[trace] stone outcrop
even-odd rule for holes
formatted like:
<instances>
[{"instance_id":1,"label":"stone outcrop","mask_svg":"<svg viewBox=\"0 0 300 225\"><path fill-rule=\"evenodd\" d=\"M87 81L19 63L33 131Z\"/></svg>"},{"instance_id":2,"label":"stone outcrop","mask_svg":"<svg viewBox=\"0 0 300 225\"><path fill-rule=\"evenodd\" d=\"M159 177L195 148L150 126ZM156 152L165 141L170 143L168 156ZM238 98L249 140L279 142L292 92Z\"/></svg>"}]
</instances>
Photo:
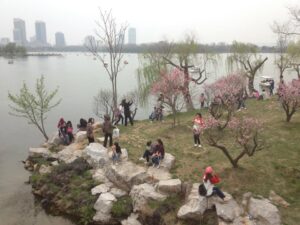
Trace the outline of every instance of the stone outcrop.
<instances>
[{"instance_id":1,"label":"stone outcrop","mask_svg":"<svg viewBox=\"0 0 300 225\"><path fill-rule=\"evenodd\" d=\"M88 162L92 167L97 168L102 168L110 163L110 159L109 157L107 148L103 147L104 146L98 143L90 143L83 151L83 156Z\"/></svg>"},{"instance_id":2,"label":"stone outcrop","mask_svg":"<svg viewBox=\"0 0 300 225\"><path fill-rule=\"evenodd\" d=\"M163 194L159 193L155 190L154 186L150 184L144 183L145 184L135 185L131 190L130 195L132 199L133 203L133 208L134 212L140 212L144 210L146 203L147 205L148 200L162 201L166 199L167 196Z\"/></svg>"},{"instance_id":3,"label":"stone outcrop","mask_svg":"<svg viewBox=\"0 0 300 225\"><path fill-rule=\"evenodd\" d=\"M143 225L136 219L138 218L138 214L136 214L132 213L126 220L121 221L121 224L124 225Z\"/></svg>"},{"instance_id":4,"label":"stone outcrop","mask_svg":"<svg viewBox=\"0 0 300 225\"><path fill-rule=\"evenodd\" d=\"M160 165L160 167L165 168L169 170L173 168L175 164L175 157L169 153L165 153L164 159L162 161Z\"/></svg>"},{"instance_id":5,"label":"stone outcrop","mask_svg":"<svg viewBox=\"0 0 300 225\"><path fill-rule=\"evenodd\" d=\"M178 193L180 193L182 189L181 190L182 183L180 179L171 179L169 180L163 180L159 181L157 185L157 189L159 192L171 194Z\"/></svg>"},{"instance_id":6,"label":"stone outcrop","mask_svg":"<svg viewBox=\"0 0 300 225\"><path fill-rule=\"evenodd\" d=\"M97 186L92 189L91 190L92 195L95 195L109 192L110 188L110 187L105 184L101 184Z\"/></svg>"},{"instance_id":7,"label":"stone outcrop","mask_svg":"<svg viewBox=\"0 0 300 225\"><path fill-rule=\"evenodd\" d=\"M86 131L81 131L77 132L74 136L75 138L75 142L77 143L82 142L87 139L87 136Z\"/></svg>"},{"instance_id":8,"label":"stone outcrop","mask_svg":"<svg viewBox=\"0 0 300 225\"><path fill-rule=\"evenodd\" d=\"M96 211L96 213L94 217L93 218L94 221L98 221L104 223L108 223L111 218L111 211L113 204L113 202L116 202L117 200L114 195L113 195L110 193L104 193L100 195L94 206L94 208Z\"/></svg>"},{"instance_id":9,"label":"stone outcrop","mask_svg":"<svg viewBox=\"0 0 300 225\"><path fill-rule=\"evenodd\" d=\"M66 163L70 163L76 160L77 158L82 157L83 150L78 149L78 145L76 143L72 143L72 144L68 146L59 152L57 154L58 159L65 162Z\"/></svg>"},{"instance_id":10,"label":"stone outcrop","mask_svg":"<svg viewBox=\"0 0 300 225\"><path fill-rule=\"evenodd\" d=\"M128 161L129 162L124 162L118 165L111 165L106 168L105 173L106 177L113 183L118 187L128 192L129 192L134 185L142 184L143 183L150 179L149 175L146 173L146 169L133 163Z\"/></svg>"},{"instance_id":11,"label":"stone outcrop","mask_svg":"<svg viewBox=\"0 0 300 225\"><path fill-rule=\"evenodd\" d=\"M127 195L127 192L118 188L113 187L112 189L111 187L110 193L112 194L117 198L119 198Z\"/></svg>"},{"instance_id":12,"label":"stone outcrop","mask_svg":"<svg viewBox=\"0 0 300 225\"><path fill-rule=\"evenodd\" d=\"M251 197L249 201L249 211L250 216L257 220L259 225L281 225L281 221L280 217L279 212L276 206L275 206L267 199L256 199L252 197Z\"/></svg>"},{"instance_id":13,"label":"stone outcrop","mask_svg":"<svg viewBox=\"0 0 300 225\"><path fill-rule=\"evenodd\" d=\"M42 157L47 158L52 157L52 153L46 148L29 148L29 156L32 157Z\"/></svg>"},{"instance_id":14,"label":"stone outcrop","mask_svg":"<svg viewBox=\"0 0 300 225\"><path fill-rule=\"evenodd\" d=\"M280 196L276 194L272 189L269 194L269 200L276 205L284 207L289 207L290 205L287 201Z\"/></svg>"},{"instance_id":15,"label":"stone outcrop","mask_svg":"<svg viewBox=\"0 0 300 225\"><path fill-rule=\"evenodd\" d=\"M42 174L46 174L51 172L52 170L51 166L41 165L39 169L39 173Z\"/></svg>"},{"instance_id":16,"label":"stone outcrop","mask_svg":"<svg viewBox=\"0 0 300 225\"><path fill-rule=\"evenodd\" d=\"M59 132L57 131L51 135L47 143L48 145L52 145L57 146L61 144L62 144L62 140L59 136Z\"/></svg>"},{"instance_id":17,"label":"stone outcrop","mask_svg":"<svg viewBox=\"0 0 300 225\"><path fill-rule=\"evenodd\" d=\"M171 175L167 169L163 168L155 168L150 166L150 167L147 168L147 173L150 177L152 182L157 182L161 180L167 180L171 179L172 176Z\"/></svg>"},{"instance_id":18,"label":"stone outcrop","mask_svg":"<svg viewBox=\"0 0 300 225\"><path fill-rule=\"evenodd\" d=\"M238 204L232 197L232 196L227 193L224 193L226 196L230 198L227 202L222 202L224 201L217 197L212 197L213 202L211 203L215 205L215 206L218 217L227 222L234 222L236 218L238 218L243 214L243 210L242 209Z\"/></svg>"}]
</instances>

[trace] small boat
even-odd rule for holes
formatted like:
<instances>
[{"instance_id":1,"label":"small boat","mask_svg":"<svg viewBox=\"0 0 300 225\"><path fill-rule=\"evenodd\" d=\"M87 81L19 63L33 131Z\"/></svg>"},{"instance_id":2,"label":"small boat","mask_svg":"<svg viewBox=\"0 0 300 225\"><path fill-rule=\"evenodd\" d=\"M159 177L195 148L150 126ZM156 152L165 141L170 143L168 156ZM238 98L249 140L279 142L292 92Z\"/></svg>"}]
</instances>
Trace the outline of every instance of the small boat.
<instances>
[{"instance_id":1,"label":"small boat","mask_svg":"<svg viewBox=\"0 0 300 225\"><path fill-rule=\"evenodd\" d=\"M13 64L14 63L13 59L9 59L11 60L8 60L8 64Z\"/></svg>"}]
</instances>

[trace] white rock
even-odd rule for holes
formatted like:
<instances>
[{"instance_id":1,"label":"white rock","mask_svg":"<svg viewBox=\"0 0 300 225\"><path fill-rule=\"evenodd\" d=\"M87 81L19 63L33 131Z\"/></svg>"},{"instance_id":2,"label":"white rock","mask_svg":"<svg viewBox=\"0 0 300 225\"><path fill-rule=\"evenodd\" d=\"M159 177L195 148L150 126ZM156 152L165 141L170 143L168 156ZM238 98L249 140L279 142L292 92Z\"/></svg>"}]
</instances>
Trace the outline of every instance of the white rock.
<instances>
[{"instance_id":1,"label":"white rock","mask_svg":"<svg viewBox=\"0 0 300 225\"><path fill-rule=\"evenodd\" d=\"M66 163L70 163L76 160L77 158L82 157L83 151L79 149L78 150L78 145L76 143L72 143L72 144L68 146L59 152L58 153L57 152L58 158Z\"/></svg>"},{"instance_id":2,"label":"white rock","mask_svg":"<svg viewBox=\"0 0 300 225\"><path fill-rule=\"evenodd\" d=\"M51 172L51 167L50 166L42 165L41 165L39 169L39 173L42 174L46 174Z\"/></svg>"},{"instance_id":3,"label":"white rock","mask_svg":"<svg viewBox=\"0 0 300 225\"><path fill-rule=\"evenodd\" d=\"M59 165L58 161L54 161L50 163L52 164L50 165L54 166L58 166Z\"/></svg>"},{"instance_id":4,"label":"white rock","mask_svg":"<svg viewBox=\"0 0 300 225\"><path fill-rule=\"evenodd\" d=\"M101 138L97 138L99 142L102 142L103 143L105 139L104 137L99 137Z\"/></svg>"},{"instance_id":5,"label":"white rock","mask_svg":"<svg viewBox=\"0 0 300 225\"><path fill-rule=\"evenodd\" d=\"M106 184L101 184L97 186L92 189L91 190L92 195L94 195L108 192L110 190L110 186L109 188Z\"/></svg>"},{"instance_id":6,"label":"white rock","mask_svg":"<svg viewBox=\"0 0 300 225\"><path fill-rule=\"evenodd\" d=\"M269 200L275 204L275 205L285 207L291 206L290 205L287 201L277 194L272 190L271 190L269 194Z\"/></svg>"},{"instance_id":7,"label":"white rock","mask_svg":"<svg viewBox=\"0 0 300 225\"><path fill-rule=\"evenodd\" d=\"M201 219L203 214L207 209L211 209L213 206L212 201L211 203L211 198L207 198L199 195L198 192L199 183L194 183L191 191L188 197L186 203L180 208L177 214L177 217L181 219L193 219L198 220L196 219Z\"/></svg>"},{"instance_id":8,"label":"white rock","mask_svg":"<svg viewBox=\"0 0 300 225\"><path fill-rule=\"evenodd\" d=\"M86 131L78 131L75 135L75 141L76 143L81 142L87 139L87 136Z\"/></svg>"},{"instance_id":9,"label":"white rock","mask_svg":"<svg viewBox=\"0 0 300 225\"><path fill-rule=\"evenodd\" d=\"M257 224L268 225L280 225L281 223L279 212L276 206L273 205L269 200L265 199L258 199L250 198L249 205L249 214L254 218L258 220L260 222Z\"/></svg>"},{"instance_id":10,"label":"white rock","mask_svg":"<svg viewBox=\"0 0 300 225\"><path fill-rule=\"evenodd\" d=\"M138 215L133 213L125 220L121 221L121 224L124 225L143 225L137 220L138 216Z\"/></svg>"},{"instance_id":11,"label":"white rock","mask_svg":"<svg viewBox=\"0 0 300 225\"><path fill-rule=\"evenodd\" d=\"M52 153L46 148L29 148L29 156L34 157L42 157L46 158L51 157Z\"/></svg>"},{"instance_id":12,"label":"white rock","mask_svg":"<svg viewBox=\"0 0 300 225\"><path fill-rule=\"evenodd\" d=\"M112 194L117 198L119 198L127 195L127 192L117 188L112 187L114 188L111 188L110 193Z\"/></svg>"},{"instance_id":13,"label":"white rock","mask_svg":"<svg viewBox=\"0 0 300 225\"><path fill-rule=\"evenodd\" d=\"M164 168L159 168L159 169L151 167L148 167L147 172L147 173L150 177L153 182L156 182L162 180L168 180L172 178L172 177L168 170Z\"/></svg>"},{"instance_id":14,"label":"white rock","mask_svg":"<svg viewBox=\"0 0 300 225\"><path fill-rule=\"evenodd\" d=\"M171 179L169 180L161 180L157 185L157 190L164 193L170 193L168 194L176 193L180 193L181 191L181 187L182 183L180 179Z\"/></svg>"},{"instance_id":15,"label":"white rock","mask_svg":"<svg viewBox=\"0 0 300 225\"><path fill-rule=\"evenodd\" d=\"M149 180L149 176L146 172L146 169L131 162L127 161L122 163L117 166L113 165L107 167L105 173L106 177L113 183L118 187L124 190L129 192L132 186L135 185L143 183Z\"/></svg>"},{"instance_id":16,"label":"white rock","mask_svg":"<svg viewBox=\"0 0 300 225\"><path fill-rule=\"evenodd\" d=\"M94 217L93 218L94 221L98 221L100 222L107 223L111 218L111 211L113 204L113 202L117 201L117 200L114 195L113 195L110 193L104 193L100 195L96 202L94 206L94 208L96 211L96 213Z\"/></svg>"},{"instance_id":17,"label":"white rock","mask_svg":"<svg viewBox=\"0 0 300 225\"><path fill-rule=\"evenodd\" d=\"M50 145L57 145L55 146L62 144L63 141L62 140L59 136L59 132L57 131L53 133L49 139L47 143Z\"/></svg>"},{"instance_id":18,"label":"white rock","mask_svg":"<svg viewBox=\"0 0 300 225\"><path fill-rule=\"evenodd\" d=\"M232 197L232 196L227 193L224 192L224 194L230 198L227 202L223 202L223 200L216 196L214 202L215 202L214 204L216 208L216 211L217 215L225 221L229 222L233 222L236 218L240 217L243 213L243 211L242 209Z\"/></svg>"},{"instance_id":19,"label":"white rock","mask_svg":"<svg viewBox=\"0 0 300 225\"><path fill-rule=\"evenodd\" d=\"M91 166L98 168L102 168L107 165L110 163L108 162L110 162L107 148L106 148L102 145L98 143L91 143L84 149L83 154L84 157Z\"/></svg>"},{"instance_id":20,"label":"white rock","mask_svg":"<svg viewBox=\"0 0 300 225\"><path fill-rule=\"evenodd\" d=\"M133 208L134 212L142 211L147 203L148 200L162 201L166 199L166 195L156 192L155 188L152 185L145 183L144 184L136 185L135 184L131 190L130 195L132 199L133 203Z\"/></svg>"},{"instance_id":21,"label":"white rock","mask_svg":"<svg viewBox=\"0 0 300 225\"><path fill-rule=\"evenodd\" d=\"M123 161L127 161L128 159L128 153L127 149L123 148L121 150L122 154L121 155L121 160Z\"/></svg>"},{"instance_id":22,"label":"white rock","mask_svg":"<svg viewBox=\"0 0 300 225\"><path fill-rule=\"evenodd\" d=\"M175 157L169 153L165 153L164 159L162 161L160 165L160 167L161 167L165 168L169 170L173 168L175 164Z\"/></svg>"},{"instance_id":23,"label":"white rock","mask_svg":"<svg viewBox=\"0 0 300 225\"><path fill-rule=\"evenodd\" d=\"M105 177L105 173L104 169L100 168L98 169L96 169L93 173L93 179L98 182L102 183L106 183L110 182L106 176Z\"/></svg>"}]
</instances>

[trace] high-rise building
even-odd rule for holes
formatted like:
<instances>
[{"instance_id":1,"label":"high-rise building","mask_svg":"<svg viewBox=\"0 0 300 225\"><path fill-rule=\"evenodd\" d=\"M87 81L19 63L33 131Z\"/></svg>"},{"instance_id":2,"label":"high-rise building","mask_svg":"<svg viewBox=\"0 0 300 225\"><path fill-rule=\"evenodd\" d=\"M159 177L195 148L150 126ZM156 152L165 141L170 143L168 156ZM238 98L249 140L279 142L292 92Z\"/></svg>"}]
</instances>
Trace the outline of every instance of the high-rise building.
<instances>
[{"instance_id":1,"label":"high-rise building","mask_svg":"<svg viewBox=\"0 0 300 225\"><path fill-rule=\"evenodd\" d=\"M17 18L14 18L13 23L14 23L13 38L15 43L21 45L25 45L27 44L26 33L25 21L21 19Z\"/></svg>"},{"instance_id":2,"label":"high-rise building","mask_svg":"<svg viewBox=\"0 0 300 225\"><path fill-rule=\"evenodd\" d=\"M0 43L0 45L4 45L3 46L8 44L10 41L10 39L8 38L1 38Z\"/></svg>"},{"instance_id":3,"label":"high-rise building","mask_svg":"<svg viewBox=\"0 0 300 225\"><path fill-rule=\"evenodd\" d=\"M97 42L94 36L90 35L89 35L85 37L84 42L84 46L88 48L96 48L98 47Z\"/></svg>"},{"instance_id":4,"label":"high-rise building","mask_svg":"<svg viewBox=\"0 0 300 225\"><path fill-rule=\"evenodd\" d=\"M136 42L136 29L134 28L129 28L128 33L128 44L134 44L135 46Z\"/></svg>"},{"instance_id":5,"label":"high-rise building","mask_svg":"<svg viewBox=\"0 0 300 225\"><path fill-rule=\"evenodd\" d=\"M59 47L64 47L66 45L65 40L64 34L61 32L56 32L55 34L56 46Z\"/></svg>"},{"instance_id":6,"label":"high-rise building","mask_svg":"<svg viewBox=\"0 0 300 225\"><path fill-rule=\"evenodd\" d=\"M36 38L36 42L41 45L47 45L47 39L46 30L46 26L45 22L41 21L36 21L35 24Z\"/></svg>"}]
</instances>

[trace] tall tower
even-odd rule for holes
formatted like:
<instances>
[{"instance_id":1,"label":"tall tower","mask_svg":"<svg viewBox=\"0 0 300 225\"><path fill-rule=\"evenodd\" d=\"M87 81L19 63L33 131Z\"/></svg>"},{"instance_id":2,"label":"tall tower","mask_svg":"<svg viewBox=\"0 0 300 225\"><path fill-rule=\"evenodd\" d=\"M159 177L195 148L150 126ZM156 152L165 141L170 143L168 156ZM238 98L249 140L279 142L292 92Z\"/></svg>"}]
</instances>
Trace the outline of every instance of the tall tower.
<instances>
[{"instance_id":1,"label":"tall tower","mask_svg":"<svg viewBox=\"0 0 300 225\"><path fill-rule=\"evenodd\" d=\"M20 45L25 45L27 44L26 33L25 21L21 19L17 18L14 18L13 22L14 24L13 36L14 42Z\"/></svg>"},{"instance_id":2,"label":"tall tower","mask_svg":"<svg viewBox=\"0 0 300 225\"><path fill-rule=\"evenodd\" d=\"M61 32L56 32L55 34L56 46L59 47L64 47L66 45L65 40L64 34Z\"/></svg>"},{"instance_id":3,"label":"tall tower","mask_svg":"<svg viewBox=\"0 0 300 225\"><path fill-rule=\"evenodd\" d=\"M132 44L136 45L136 29L134 28L129 28L128 33L128 44Z\"/></svg>"},{"instance_id":4,"label":"tall tower","mask_svg":"<svg viewBox=\"0 0 300 225\"><path fill-rule=\"evenodd\" d=\"M46 26L45 22L41 21L36 21L35 24L36 38L36 42L39 44L46 45L47 43Z\"/></svg>"}]
</instances>

